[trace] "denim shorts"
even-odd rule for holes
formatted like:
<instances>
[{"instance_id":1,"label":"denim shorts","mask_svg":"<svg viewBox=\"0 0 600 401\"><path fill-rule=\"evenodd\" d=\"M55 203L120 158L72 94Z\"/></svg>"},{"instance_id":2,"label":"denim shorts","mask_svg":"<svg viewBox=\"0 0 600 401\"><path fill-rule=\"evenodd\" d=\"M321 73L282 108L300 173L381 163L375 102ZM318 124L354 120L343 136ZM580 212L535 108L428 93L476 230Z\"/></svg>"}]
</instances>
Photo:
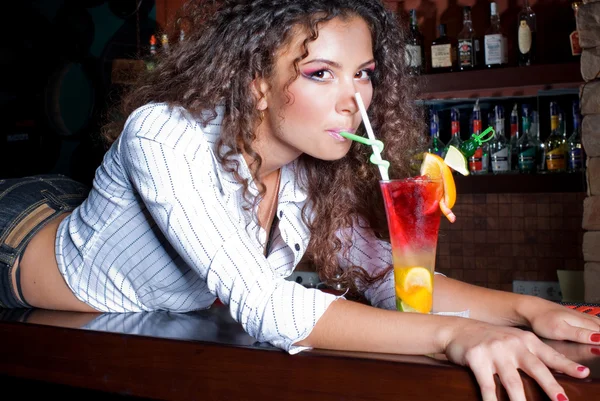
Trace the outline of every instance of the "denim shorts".
<instances>
[{"instance_id":1,"label":"denim shorts","mask_svg":"<svg viewBox=\"0 0 600 401\"><path fill-rule=\"evenodd\" d=\"M10 179L0 179L0 307L7 308L17 308L30 307L22 295L20 281L19 266L14 266L17 259L24 254L25 250L31 238L47 224L62 214L71 211L83 202L89 192L88 187L63 175L49 174ZM15 269L16 287L12 284L13 268Z\"/></svg>"}]
</instances>

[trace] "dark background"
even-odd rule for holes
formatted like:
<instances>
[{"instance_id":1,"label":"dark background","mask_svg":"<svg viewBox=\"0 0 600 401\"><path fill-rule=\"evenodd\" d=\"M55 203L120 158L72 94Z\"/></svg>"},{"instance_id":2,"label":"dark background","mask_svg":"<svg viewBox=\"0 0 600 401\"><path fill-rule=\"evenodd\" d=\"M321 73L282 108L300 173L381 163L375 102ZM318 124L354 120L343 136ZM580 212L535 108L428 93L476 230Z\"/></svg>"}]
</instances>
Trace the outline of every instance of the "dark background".
<instances>
[{"instance_id":1,"label":"dark background","mask_svg":"<svg viewBox=\"0 0 600 401\"><path fill-rule=\"evenodd\" d=\"M0 45L0 155L0 178L6 178L45 173L62 173L90 185L95 170L100 163L106 148L100 137L100 131L108 110L107 105L113 103L121 88L111 85L111 65L114 58L136 58L147 54L150 35L156 32L155 0L21 0L3 3L4 35Z\"/></svg>"}]
</instances>

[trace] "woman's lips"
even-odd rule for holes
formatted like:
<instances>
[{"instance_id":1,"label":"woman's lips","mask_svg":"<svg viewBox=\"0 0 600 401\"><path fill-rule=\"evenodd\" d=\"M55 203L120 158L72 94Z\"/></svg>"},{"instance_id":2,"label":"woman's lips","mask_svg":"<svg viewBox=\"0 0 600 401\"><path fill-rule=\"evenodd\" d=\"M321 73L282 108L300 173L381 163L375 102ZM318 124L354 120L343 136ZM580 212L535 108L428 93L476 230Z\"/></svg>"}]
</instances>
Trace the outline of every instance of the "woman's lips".
<instances>
[{"instance_id":1,"label":"woman's lips","mask_svg":"<svg viewBox=\"0 0 600 401\"><path fill-rule=\"evenodd\" d=\"M341 132L345 132L354 133L354 130L348 129L336 129L334 130L327 130L330 136L339 141L345 141L348 140L339 134Z\"/></svg>"},{"instance_id":2,"label":"woman's lips","mask_svg":"<svg viewBox=\"0 0 600 401\"><path fill-rule=\"evenodd\" d=\"M346 138L342 137L339 133L338 131L326 131L328 132L330 136L339 141L346 141Z\"/></svg>"}]
</instances>

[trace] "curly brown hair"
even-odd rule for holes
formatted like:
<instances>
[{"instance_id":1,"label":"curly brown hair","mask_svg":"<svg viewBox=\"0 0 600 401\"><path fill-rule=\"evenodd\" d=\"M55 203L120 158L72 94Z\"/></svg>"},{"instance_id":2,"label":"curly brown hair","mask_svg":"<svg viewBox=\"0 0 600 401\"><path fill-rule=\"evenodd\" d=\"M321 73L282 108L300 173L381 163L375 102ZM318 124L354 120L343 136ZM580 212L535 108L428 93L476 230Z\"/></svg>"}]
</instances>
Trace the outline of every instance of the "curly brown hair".
<instances>
[{"instance_id":1,"label":"curly brown hair","mask_svg":"<svg viewBox=\"0 0 600 401\"><path fill-rule=\"evenodd\" d=\"M371 30L376 69L372 77L374 93L369 112L372 127L385 146L382 156L391 163L390 178L399 178L409 175L412 155L423 146L423 120L420 110L414 105L416 87L413 78L409 76L404 56L405 32L394 15L378 0L226 0L214 7L207 6L205 2L191 1L183 9L193 26L183 42L171 46L171 51L161 57L155 69L141 77L138 85L122 99L119 113L125 117L138 107L150 102L162 102L185 108L196 118L204 123L216 116L216 106L224 106L225 111L217 153L218 161L242 183L247 197L249 183L241 178L233 156L242 150L257 161L251 166L255 173L260 167L262 158L254 151L255 129L260 116L250 84L257 78L272 79L277 55L299 32L306 34L303 55L294 62L297 75L288 85L299 75L298 63L308 56L307 44L318 37L319 25L335 18L361 17ZM350 294L359 294L363 288L384 275L387 271L371 276L359 266L341 270L338 257L345 258L351 245L349 239L338 235L343 229L359 224L370 227L379 238L388 238L388 229L379 182L379 170L369 162L370 148L354 142L348 154L340 160L328 161L319 160L304 154L298 160L306 173L304 185L308 194L308 200L303 210L304 221L310 229L311 235L307 256L315 265L322 280L331 285L339 283L350 290ZM104 133L108 143L112 143L121 132L123 120L112 123ZM258 181L260 196L264 193L264 186ZM362 126L356 134L364 135Z\"/></svg>"}]
</instances>

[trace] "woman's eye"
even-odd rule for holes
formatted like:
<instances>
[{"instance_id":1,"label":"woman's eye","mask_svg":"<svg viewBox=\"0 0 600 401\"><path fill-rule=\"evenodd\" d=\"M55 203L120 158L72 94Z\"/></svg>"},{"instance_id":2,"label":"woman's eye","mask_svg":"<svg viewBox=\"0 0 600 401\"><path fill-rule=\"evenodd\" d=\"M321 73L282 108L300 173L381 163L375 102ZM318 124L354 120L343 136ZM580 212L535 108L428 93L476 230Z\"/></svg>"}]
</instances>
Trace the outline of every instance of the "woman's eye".
<instances>
[{"instance_id":1,"label":"woman's eye","mask_svg":"<svg viewBox=\"0 0 600 401\"><path fill-rule=\"evenodd\" d=\"M330 71L326 70L320 70L318 71L313 72L315 73L310 74L310 77L318 80L324 80L333 78L333 74Z\"/></svg>"},{"instance_id":2,"label":"woman's eye","mask_svg":"<svg viewBox=\"0 0 600 401\"><path fill-rule=\"evenodd\" d=\"M371 70L362 70L357 72L355 77L359 79L370 79L373 74L373 71Z\"/></svg>"}]
</instances>

